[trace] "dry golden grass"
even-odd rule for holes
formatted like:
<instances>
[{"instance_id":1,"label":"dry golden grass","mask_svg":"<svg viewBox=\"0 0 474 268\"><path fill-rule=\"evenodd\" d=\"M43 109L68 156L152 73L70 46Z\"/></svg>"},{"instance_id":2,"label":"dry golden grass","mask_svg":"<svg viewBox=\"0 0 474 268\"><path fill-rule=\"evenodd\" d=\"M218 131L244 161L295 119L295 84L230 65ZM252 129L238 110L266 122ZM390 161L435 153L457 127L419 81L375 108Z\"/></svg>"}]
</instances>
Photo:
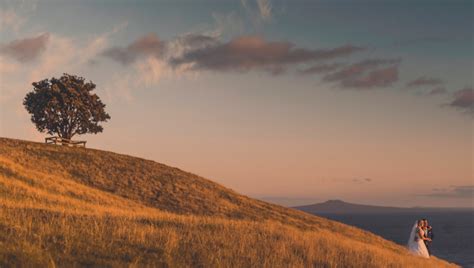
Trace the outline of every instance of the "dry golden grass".
<instances>
[{"instance_id":1,"label":"dry golden grass","mask_svg":"<svg viewBox=\"0 0 474 268\"><path fill-rule=\"evenodd\" d=\"M151 161L91 149L71 148L0 138L0 266L98 266L209 267L451 267L450 263L434 258L427 260L412 256L402 247L365 231L322 218L245 197L215 183L195 175Z\"/></svg>"}]
</instances>

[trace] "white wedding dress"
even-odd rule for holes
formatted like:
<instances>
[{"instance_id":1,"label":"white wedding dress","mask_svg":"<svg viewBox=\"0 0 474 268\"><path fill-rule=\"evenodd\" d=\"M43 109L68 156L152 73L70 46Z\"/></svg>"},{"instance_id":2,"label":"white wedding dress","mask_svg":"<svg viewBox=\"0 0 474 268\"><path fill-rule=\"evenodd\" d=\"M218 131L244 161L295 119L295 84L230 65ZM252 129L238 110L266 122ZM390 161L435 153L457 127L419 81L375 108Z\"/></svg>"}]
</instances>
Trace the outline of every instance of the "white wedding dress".
<instances>
[{"instance_id":1,"label":"white wedding dress","mask_svg":"<svg viewBox=\"0 0 474 268\"><path fill-rule=\"evenodd\" d=\"M429 254L425 244L423 240L418 238L419 239L414 239L418 237L418 234L416 233L417 227L418 227L416 222L410 234L409 240L407 245L409 250L412 254L426 258L429 258Z\"/></svg>"}]
</instances>

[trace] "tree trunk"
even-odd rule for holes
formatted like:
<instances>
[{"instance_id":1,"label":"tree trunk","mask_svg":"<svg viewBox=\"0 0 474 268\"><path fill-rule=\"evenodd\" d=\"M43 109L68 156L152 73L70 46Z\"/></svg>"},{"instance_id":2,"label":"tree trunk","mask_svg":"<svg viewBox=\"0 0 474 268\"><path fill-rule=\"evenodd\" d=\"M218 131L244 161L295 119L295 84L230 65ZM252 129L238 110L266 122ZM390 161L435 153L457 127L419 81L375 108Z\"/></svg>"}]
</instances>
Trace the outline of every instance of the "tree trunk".
<instances>
[{"instance_id":1,"label":"tree trunk","mask_svg":"<svg viewBox=\"0 0 474 268\"><path fill-rule=\"evenodd\" d=\"M62 142L62 145L64 146L68 146L71 144L69 143L72 137L72 136L66 134L62 134L64 135L61 135L61 138L67 140L66 142Z\"/></svg>"}]
</instances>

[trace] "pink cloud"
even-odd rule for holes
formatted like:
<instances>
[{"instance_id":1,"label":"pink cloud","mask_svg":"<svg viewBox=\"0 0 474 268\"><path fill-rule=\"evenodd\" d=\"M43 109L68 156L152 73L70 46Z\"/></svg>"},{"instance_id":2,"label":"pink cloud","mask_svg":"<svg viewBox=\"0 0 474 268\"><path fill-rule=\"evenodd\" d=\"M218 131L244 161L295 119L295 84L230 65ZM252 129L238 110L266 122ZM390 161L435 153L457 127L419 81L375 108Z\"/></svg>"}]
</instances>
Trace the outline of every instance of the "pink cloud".
<instances>
[{"instance_id":1,"label":"pink cloud","mask_svg":"<svg viewBox=\"0 0 474 268\"><path fill-rule=\"evenodd\" d=\"M336 82L345 88L357 88L357 89L389 86L398 80L398 65L401 61L401 59L367 59L347 66L335 72L329 74L323 77L323 80L327 82Z\"/></svg>"},{"instance_id":2,"label":"pink cloud","mask_svg":"<svg viewBox=\"0 0 474 268\"><path fill-rule=\"evenodd\" d=\"M233 39L228 42L190 51L179 57L171 59L171 65L176 66L184 64L193 64L194 69L200 69L218 71L248 71L252 69L261 69L269 71L273 73L280 73L284 67L300 63L332 59L351 55L364 49L359 47L348 45L327 49L320 49L316 50L300 48L289 42L275 42L267 41L259 36L242 36Z\"/></svg>"},{"instance_id":3,"label":"pink cloud","mask_svg":"<svg viewBox=\"0 0 474 268\"><path fill-rule=\"evenodd\" d=\"M446 93L446 89L445 88L441 86L442 87L437 87L430 90L428 94L429 95L437 95Z\"/></svg>"},{"instance_id":4,"label":"pink cloud","mask_svg":"<svg viewBox=\"0 0 474 268\"><path fill-rule=\"evenodd\" d=\"M467 87L462 89L455 92L454 93L454 98L450 104L449 105L456 108L465 109L472 112L474 111L474 91L472 87Z\"/></svg>"},{"instance_id":5,"label":"pink cloud","mask_svg":"<svg viewBox=\"0 0 474 268\"><path fill-rule=\"evenodd\" d=\"M407 87L412 87L427 86L431 86L442 85L443 83L444 82L440 79L436 78L432 78L424 76L420 77L407 83Z\"/></svg>"},{"instance_id":6,"label":"pink cloud","mask_svg":"<svg viewBox=\"0 0 474 268\"><path fill-rule=\"evenodd\" d=\"M390 66L390 67L379 69L374 70L370 72L366 75L352 79L343 80L341 84L345 87L358 88L386 87L390 85L397 81L398 81L398 66Z\"/></svg>"},{"instance_id":7,"label":"pink cloud","mask_svg":"<svg viewBox=\"0 0 474 268\"><path fill-rule=\"evenodd\" d=\"M14 40L6 44L0 46L0 53L6 55L15 59L21 62L26 62L31 61L35 59L45 50L50 36L49 33L44 33L34 37Z\"/></svg>"},{"instance_id":8,"label":"pink cloud","mask_svg":"<svg viewBox=\"0 0 474 268\"><path fill-rule=\"evenodd\" d=\"M306 74L304 75L311 74L318 74L325 73L337 70L339 68L343 65L339 63L333 63L331 64L318 64L299 71L300 74Z\"/></svg>"},{"instance_id":9,"label":"pink cloud","mask_svg":"<svg viewBox=\"0 0 474 268\"><path fill-rule=\"evenodd\" d=\"M123 64L129 64L135 61L138 57L143 56L148 56L161 57L164 51L164 47L165 45L163 41L161 41L155 33L150 33L136 40L130 44L126 47L113 47L105 50L102 54L103 56L108 57Z\"/></svg>"}]
</instances>

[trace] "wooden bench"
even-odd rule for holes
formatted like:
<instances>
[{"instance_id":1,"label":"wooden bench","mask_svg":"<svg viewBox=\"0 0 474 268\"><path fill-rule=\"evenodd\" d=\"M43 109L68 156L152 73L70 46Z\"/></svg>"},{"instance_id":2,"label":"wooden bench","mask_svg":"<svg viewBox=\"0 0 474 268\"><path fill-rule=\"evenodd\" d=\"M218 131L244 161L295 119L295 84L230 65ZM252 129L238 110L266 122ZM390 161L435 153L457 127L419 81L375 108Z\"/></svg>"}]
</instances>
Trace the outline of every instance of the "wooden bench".
<instances>
[{"instance_id":1,"label":"wooden bench","mask_svg":"<svg viewBox=\"0 0 474 268\"><path fill-rule=\"evenodd\" d=\"M45 138L45 143L48 144L52 144L68 146L77 147L84 147L84 149L86 145L86 141L75 141L68 139L63 138L54 136L56 137L49 137Z\"/></svg>"}]
</instances>

